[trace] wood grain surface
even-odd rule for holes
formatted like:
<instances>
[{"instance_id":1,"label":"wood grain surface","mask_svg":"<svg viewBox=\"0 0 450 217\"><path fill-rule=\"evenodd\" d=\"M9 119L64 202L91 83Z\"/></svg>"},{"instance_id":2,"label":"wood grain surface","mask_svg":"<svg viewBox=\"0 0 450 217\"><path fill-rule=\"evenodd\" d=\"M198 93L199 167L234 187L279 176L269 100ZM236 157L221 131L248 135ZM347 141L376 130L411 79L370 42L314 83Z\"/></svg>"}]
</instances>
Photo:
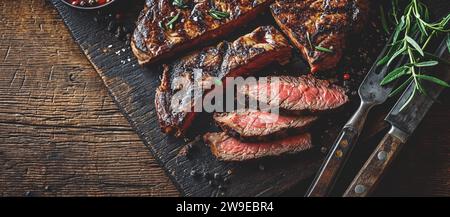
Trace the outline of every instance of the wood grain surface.
<instances>
[{"instance_id":1,"label":"wood grain surface","mask_svg":"<svg viewBox=\"0 0 450 217\"><path fill-rule=\"evenodd\" d=\"M73 40L54 7L41 0L0 1L0 191L2 196L173 196L180 195L169 179L155 161L137 135L112 101L100 78ZM378 196L450 196L450 151L449 147L450 131L448 124L450 117L448 111L450 104L448 90L441 99L443 103L435 105L416 133L405 147L374 194ZM360 153L354 161L355 167L368 157L369 151L355 149L354 153ZM309 181L307 180L285 195L290 196L300 195ZM348 175L351 179L355 169L349 169Z\"/></svg>"},{"instance_id":2,"label":"wood grain surface","mask_svg":"<svg viewBox=\"0 0 450 217\"><path fill-rule=\"evenodd\" d=\"M175 196L179 194L112 101L98 75L73 40L53 6L41 0L29 1L0 1L0 72L0 192L2 196L113 196L117 195L152 196Z\"/></svg>"}]
</instances>

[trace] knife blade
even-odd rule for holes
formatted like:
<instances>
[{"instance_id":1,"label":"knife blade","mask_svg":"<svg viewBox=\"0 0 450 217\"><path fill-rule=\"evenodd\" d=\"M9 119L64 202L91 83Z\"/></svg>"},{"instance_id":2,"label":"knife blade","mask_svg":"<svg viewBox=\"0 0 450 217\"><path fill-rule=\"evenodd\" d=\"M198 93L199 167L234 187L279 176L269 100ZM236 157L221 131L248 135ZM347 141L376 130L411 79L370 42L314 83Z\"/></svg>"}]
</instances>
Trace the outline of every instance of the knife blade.
<instances>
[{"instance_id":1,"label":"knife blade","mask_svg":"<svg viewBox=\"0 0 450 217\"><path fill-rule=\"evenodd\" d=\"M427 95L423 94L414 94L415 84L411 83L385 118L385 120L391 124L391 128L376 148L352 182L345 192L343 196L347 197L354 196L367 196L373 191L384 172L389 166L408 138L414 131L420 123L436 99L445 87L429 82L422 82L422 84L427 91ZM446 81L450 80L450 67L442 64L434 70L436 72L441 72L442 80ZM447 51L446 40L443 41L435 53L436 56L442 57L446 60L449 59L449 54ZM405 104L413 93L413 99L406 105Z\"/></svg>"},{"instance_id":2,"label":"knife blade","mask_svg":"<svg viewBox=\"0 0 450 217\"><path fill-rule=\"evenodd\" d=\"M336 140L331 147L324 161L316 175L305 196L312 197L326 196L330 193L339 174L346 162L364 126L365 121L370 110L375 106L384 103L396 82L383 86L379 85L387 73L394 68L398 67L406 62L406 58L403 56L394 64L390 66L384 65L378 65L377 63L389 50L389 44L392 39L392 36L391 38L369 71L359 87L358 92L361 102L358 109L344 126Z\"/></svg>"}]
</instances>

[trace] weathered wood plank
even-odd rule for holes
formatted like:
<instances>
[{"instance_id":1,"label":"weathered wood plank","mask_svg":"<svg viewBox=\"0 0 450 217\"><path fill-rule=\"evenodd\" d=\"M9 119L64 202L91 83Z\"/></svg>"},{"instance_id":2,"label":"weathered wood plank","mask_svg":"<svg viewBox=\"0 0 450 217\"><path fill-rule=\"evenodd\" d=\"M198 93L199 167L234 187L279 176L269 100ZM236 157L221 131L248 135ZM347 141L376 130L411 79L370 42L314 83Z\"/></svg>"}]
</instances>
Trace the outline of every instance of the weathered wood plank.
<instances>
[{"instance_id":1,"label":"weathered wood plank","mask_svg":"<svg viewBox=\"0 0 450 217\"><path fill-rule=\"evenodd\" d=\"M0 164L0 196L120 196L175 196L179 194L162 170L150 155L141 141L112 101L96 72L80 52L53 6L45 5L45 1L1 1L0 6Z\"/></svg>"}]
</instances>

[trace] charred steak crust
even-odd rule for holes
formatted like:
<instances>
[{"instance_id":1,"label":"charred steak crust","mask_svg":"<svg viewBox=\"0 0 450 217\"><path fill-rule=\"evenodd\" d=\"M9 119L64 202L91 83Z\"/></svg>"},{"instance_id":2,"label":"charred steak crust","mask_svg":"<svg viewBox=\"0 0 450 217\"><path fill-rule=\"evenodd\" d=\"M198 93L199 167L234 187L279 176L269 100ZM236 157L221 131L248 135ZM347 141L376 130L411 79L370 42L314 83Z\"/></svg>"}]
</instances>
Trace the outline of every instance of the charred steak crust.
<instances>
[{"instance_id":1,"label":"charred steak crust","mask_svg":"<svg viewBox=\"0 0 450 217\"><path fill-rule=\"evenodd\" d=\"M195 88L202 86L207 87L207 85L217 83L217 79L222 79L226 77L232 77L248 75L259 70L264 67L275 62L284 63L291 57L291 48L289 44L282 34L272 26L262 26L232 42L223 41L216 46L207 47L199 51L193 52L169 65L165 65L160 86L156 92L155 101L156 108L160 124L163 132L174 135L178 137L185 135L187 129L190 125L195 116L196 112L191 112L194 105L194 100L204 96L210 89L199 90L203 93L200 97L193 94ZM201 69L200 84L194 85L195 79L194 73L196 69ZM171 109L171 103L174 100L181 103L177 108L183 108L183 111Z\"/></svg>"},{"instance_id":2,"label":"charred steak crust","mask_svg":"<svg viewBox=\"0 0 450 217\"><path fill-rule=\"evenodd\" d=\"M210 147L211 151L219 160L228 161L242 161L271 156L278 156L282 154L292 154L308 150L312 148L311 135L308 133L301 134L270 142L258 142L252 143L244 142L232 137L223 132L219 133L208 133L203 136L204 140Z\"/></svg>"},{"instance_id":3,"label":"charred steak crust","mask_svg":"<svg viewBox=\"0 0 450 217\"><path fill-rule=\"evenodd\" d=\"M273 77L267 77L267 82L258 82L255 84L242 86L238 91L249 99L256 100L266 104L271 107L279 107L279 110L283 112L293 114L318 113L327 112L336 110L346 104L349 99L345 92L344 88L331 83L326 80L321 80L316 78L312 75L304 75L299 77L287 76ZM276 90L277 87L279 92L261 98L260 93L266 92L271 93L267 90Z\"/></svg>"},{"instance_id":4,"label":"charred steak crust","mask_svg":"<svg viewBox=\"0 0 450 217\"><path fill-rule=\"evenodd\" d=\"M304 58L309 62L312 73L333 68L340 61L344 49L346 45L346 39L348 34L353 33L361 29L368 14L368 0L278 0L271 6L271 12L277 23L285 34L289 37L292 42L301 52ZM315 49L315 46L331 49L333 52L325 52Z\"/></svg>"},{"instance_id":5,"label":"charred steak crust","mask_svg":"<svg viewBox=\"0 0 450 217\"><path fill-rule=\"evenodd\" d=\"M194 0L184 1L188 8L180 8L172 4L172 0L146 0L145 6L138 17L137 26L132 37L131 44L132 49L140 64L154 63L154 62L171 57L176 53L186 51L201 44L206 44L217 39L222 38L238 28L254 19L259 14L266 10L274 0L246 0L234 1L212 0L208 1L204 0ZM208 14L211 9L228 13L230 17L218 20ZM164 26L177 15L179 13L178 19L173 24L173 29Z\"/></svg>"},{"instance_id":6,"label":"charred steak crust","mask_svg":"<svg viewBox=\"0 0 450 217\"><path fill-rule=\"evenodd\" d=\"M185 128L185 125L190 125L195 116L195 112L178 112L172 111L172 108L170 106L173 92L172 92L171 88L169 67L165 64L161 80L161 83L159 87L156 91L155 98L155 106L158 118L162 132L169 134L179 135L183 134L183 130L181 130Z\"/></svg>"},{"instance_id":7,"label":"charred steak crust","mask_svg":"<svg viewBox=\"0 0 450 217\"><path fill-rule=\"evenodd\" d=\"M228 134L243 141L252 142L274 140L305 131L318 118L315 116L292 116L280 115L258 110L248 110L244 111L239 111L220 113L214 113L214 119L216 124Z\"/></svg>"}]
</instances>

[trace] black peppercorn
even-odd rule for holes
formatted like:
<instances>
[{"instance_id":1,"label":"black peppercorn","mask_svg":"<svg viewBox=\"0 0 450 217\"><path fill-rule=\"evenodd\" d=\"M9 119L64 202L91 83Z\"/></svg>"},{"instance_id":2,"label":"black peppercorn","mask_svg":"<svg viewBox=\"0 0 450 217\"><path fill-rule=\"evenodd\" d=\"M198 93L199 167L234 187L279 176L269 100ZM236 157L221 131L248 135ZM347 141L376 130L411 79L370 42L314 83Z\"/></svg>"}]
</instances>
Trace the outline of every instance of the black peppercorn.
<instances>
[{"instance_id":1,"label":"black peppercorn","mask_svg":"<svg viewBox=\"0 0 450 217\"><path fill-rule=\"evenodd\" d=\"M194 169L190 171L190 175L195 178L199 176L199 174L197 170Z\"/></svg>"}]
</instances>

